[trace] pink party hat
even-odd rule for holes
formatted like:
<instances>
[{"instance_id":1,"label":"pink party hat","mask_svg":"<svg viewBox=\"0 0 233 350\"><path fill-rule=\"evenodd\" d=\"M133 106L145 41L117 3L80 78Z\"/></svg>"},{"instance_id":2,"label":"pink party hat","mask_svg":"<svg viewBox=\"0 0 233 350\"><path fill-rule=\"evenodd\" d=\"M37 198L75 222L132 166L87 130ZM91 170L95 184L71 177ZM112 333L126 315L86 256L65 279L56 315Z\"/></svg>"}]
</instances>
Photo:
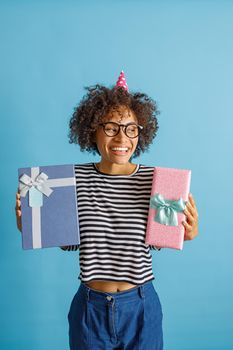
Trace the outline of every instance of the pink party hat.
<instances>
[{"instance_id":1,"label":"pink party hat","mask_svg":"<svg viewBox=\"0 0 233 350\"><path fill-rule=\"evenodd\" d=\"M126 81L125 76L123 71L122 70L117 81L116 86L117 87L123 87L128 93L128 86Z\"/></svg>"}]
</instances>

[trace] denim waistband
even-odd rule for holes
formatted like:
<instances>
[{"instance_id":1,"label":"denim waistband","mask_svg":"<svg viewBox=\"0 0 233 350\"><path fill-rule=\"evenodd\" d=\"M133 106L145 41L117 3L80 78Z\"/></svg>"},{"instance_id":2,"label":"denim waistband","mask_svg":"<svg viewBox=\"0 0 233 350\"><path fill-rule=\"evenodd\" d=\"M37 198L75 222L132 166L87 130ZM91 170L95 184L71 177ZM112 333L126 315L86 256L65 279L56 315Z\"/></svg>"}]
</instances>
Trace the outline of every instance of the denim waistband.
<instances>
[{"instance_id":1,"label":"denim waistband","mask_svg":"<svg viewBox=\"0 0 233 350\"><path fill-rule=\"evenodd\" d=\"M98 291L91 288L87 285L85 283L81 282L80 286L80 290L86 297L88 301L93 301L102 302L106 303L106 301L111 302L117 301L121 302L133 300L138 297L140 298L144 298L145 294L145 292L149 290L154 288L153 285L152 281L148 281L143 284L134 287L127 290L122 291L113 293L109 292Z\"/></svg>"}]
</instances>

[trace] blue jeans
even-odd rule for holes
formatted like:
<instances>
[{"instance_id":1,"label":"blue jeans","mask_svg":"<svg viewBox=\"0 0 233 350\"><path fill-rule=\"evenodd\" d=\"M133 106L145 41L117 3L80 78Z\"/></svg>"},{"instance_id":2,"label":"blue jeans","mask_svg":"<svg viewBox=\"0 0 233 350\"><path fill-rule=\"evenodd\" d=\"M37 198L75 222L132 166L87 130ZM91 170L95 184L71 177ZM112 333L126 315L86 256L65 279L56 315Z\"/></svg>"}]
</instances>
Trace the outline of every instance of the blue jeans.
<instances>
[{"instance_id":1,"label":"blue jeans","mask_svg":"<svg viewBox=\"0 0 233 350\"><path fill-rule=\"evenodd\" d=\"M113 293L97 291L89 287L85 284L81 282L79 288L72 301L68 315L69 327L69 342L71 350L163 350L163 341L162 320L163 316L159 298L154 288L152 280L141 285L137 286L125 291Z\"/></svg>"}]
</instances>

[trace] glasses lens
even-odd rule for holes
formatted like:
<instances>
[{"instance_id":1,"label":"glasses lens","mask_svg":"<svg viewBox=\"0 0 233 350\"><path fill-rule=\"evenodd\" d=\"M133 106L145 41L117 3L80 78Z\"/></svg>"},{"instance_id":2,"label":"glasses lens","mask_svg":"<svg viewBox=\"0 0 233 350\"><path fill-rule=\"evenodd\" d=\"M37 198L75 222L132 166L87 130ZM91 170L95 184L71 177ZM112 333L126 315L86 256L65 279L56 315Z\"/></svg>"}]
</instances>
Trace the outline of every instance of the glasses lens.
<instances>
[{"instance_id":1,"label":"glasses lens","mask_svg":"<svg viewBox=\"0 0 233 350\"><path fill-rule=\"evenodd\" d=\"M125 131L127 136L131 138L133 138L137 137L139 133L139 129L137 125L135 124L131 124L127 126Z\"/></svg>"},{"instance_id":2,"label":"glasses lens","mask_svg":"<svg viewBox=\"0 0 233 350\"><path fill-rule=\"evenodd\" d=\"M114 136L118 133L119 127L117 124L113 123L106 123L104 127L104 129L105 133L109 136Z\"/></svg>"}]
</instances>

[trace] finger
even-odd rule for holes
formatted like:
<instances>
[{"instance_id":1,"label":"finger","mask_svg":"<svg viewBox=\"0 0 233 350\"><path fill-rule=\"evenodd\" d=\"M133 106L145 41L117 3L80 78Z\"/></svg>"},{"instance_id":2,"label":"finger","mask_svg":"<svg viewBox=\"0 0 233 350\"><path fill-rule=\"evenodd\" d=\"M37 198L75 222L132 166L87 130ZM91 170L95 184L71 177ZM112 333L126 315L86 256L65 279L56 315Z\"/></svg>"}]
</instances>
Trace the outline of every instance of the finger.
<instances>
[{"instance_id":1,"label":"finger","mask_svg":"<svg viewBox=\"0 0 233 350\"><path fill-rule=\"evenodd\" d=\"M18 218L17 216L17 228L18 228L21 233L22 231L22 225L21 218Z\"/></svg>"},{"instance_id":2,"label":"finger","mask_svg":"<svg viewBox=\"0 0 233 350\"><path fill-rule=\"evenodd\" d=\"M191 216L187 216L185 222L186 222L193 227L197 224L196 223L195 219Z\"/></svg>"},{"instance_id":3,"label":"finger","mask_svg":"<svg viewBox=\"0 0 233 350\"><path fill-rule=\"evenodd\" d=\"M20 201L16 201L15 211L17 215L18 210L19 211L21 212L21 207L20 203L21 205Z\"/></svg>"},{"instance_id":4,"label":"finger","mask_svg":"<svg viewBox=\"0 0 233 350\"><path fill-rule=\"evenodd\" d=\"M20 200L16 200L16 207L14 208L18 209L16 210L21 209L21 201Z\"/></svg>"},{"instance_id":5,"label":"finger","mask_svg":"<svg viewBox=\"0 0 233 350\"><path fill-rule=\"evenodd\" d=\"M22 213L21 210L16 210L16 214L17 218L21 217Z\"/></svg>"},{"instance_id":6,"label":"finger","mask_svg":"<svg viewBox=\"0 0 233 350\"><path fill-rule=\"evenodd\" d=\"M187 231L192 231L192 226L190 225L185 221L182 222L182 223Z\"/></svg>"},{"instance_id":7,"label":"finger","mask_svg":"<svg viewBox=\"0 0 233 350\"><path fill-rule=\"evenodd\" d=\"M20 207L21 205L20 195L16 195L16 205Z\"/></svg>"},{"instance_id":8,"label":"finger","mask_svg":"<svg viewBox=\"0 0 233 350\"><path fill-rule=\"evenodd\" d=\"M195 207L189 202L187 202L186 205L186 210L187 210L191 213L193 217L197 217L197 212L196 207Z\"/></svg>"},{"instance_id":9,"label":"finger","mask_svg":"<svg viewBox=\"0 0 233 350\"><path fill-rule=\"evenodd\" d=\"M191 213L185 210L184 211L184 212L189 222L194 223L195 222L195 218L193 217Z\"/></svg>"},{"instance_id":10,"label":"finger","mask_svg":"<svg viewBox=\"0 0 233 350\"><path fill-rule=\"evenodd\" d=\"M189 194L189 201L191 202L192 206L196 207L194 198L192 194L190 192Z\"/></svg>"}]
</instances>

